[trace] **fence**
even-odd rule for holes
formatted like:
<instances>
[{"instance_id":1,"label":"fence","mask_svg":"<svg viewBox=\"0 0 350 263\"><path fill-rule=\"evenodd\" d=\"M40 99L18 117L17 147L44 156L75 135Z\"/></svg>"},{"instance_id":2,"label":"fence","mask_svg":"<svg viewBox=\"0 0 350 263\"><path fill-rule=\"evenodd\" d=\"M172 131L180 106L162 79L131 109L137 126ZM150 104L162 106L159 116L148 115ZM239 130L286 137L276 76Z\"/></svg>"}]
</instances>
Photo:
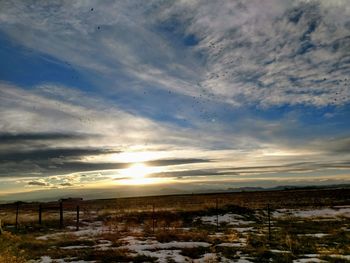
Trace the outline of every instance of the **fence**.
<instances>
[{"instance_id":1,"label":"fence","mask_svg":"<svg viewBox=\"0 0 350 263\"><path fill-rule=\"evenodd\" d=\"M243 209L243 214L245 209L260 209L265 211L264 224L268 232L268 237L271 241L271 210L277 208L283 208L296 206L316 206L348 204L349 196L349 190L339 200L333 199L331 203L329 198L321 198L319 192L317 198L309 198L309 202L306 198L290 199L286 198L281 202L282 198L274 193L270 194L265 192L261 193L238 193L234 196L222 194L204 195L163 196L149 197L142 197L101 200L85 201L81 199L62 199L56 202L40 203L31 203L17 202L0 206L0 218L5 229L13 228L16 230L47 227L52 228L64 228L66 222L70 225L75 223L75 230L79 230L81 219L85 220L90 218L93 213L110 216L113 210L117 220L121 220L127 216L135 214L150 218L153 233L157 227L158 221L162 213L172 213L172 217L178 213L195 213L199 211L209 210L211 214L216 217L216 229L220 229L220 224L219 215L227 209ZM262 194L268 194L265 200L256 200ZM299 201L304 199L304 203Z\"/></svg>"},{"instance_id":2,"label":"fence","mask_svg":"<svg viewBox=\"0 0 350 263\"><path fill-rule=\"evenodd\" d=\"M64 210L71 212L74 208L75 212L76 230L79 230L80 222L80 200L66 200L62 199L56 202L31 204L23 202L16 202L12 204L2 205L1 209L0 222L2 221L2 225L0 224L0 231L3 224L5 226L11 225L11 212L14 211L14 218L13 227L17 230L19 230L21 222L23 222L31 226L35 225L39 227L43 226L45 219L47 219L51 222L52 221L56 221L52 218L52 214L57 214L57 225L60 229L64 227ZM51 214L50 217L46 218L43 216L44 213ZM32 216L37 213L37 221ZM1 216L5 218L1 221ZM22 220L21 216L23 217L27 217ZM37 212L35 210L37 206ZM31 218L28 218L29 214Z\"/></svg>"}]
</instances>

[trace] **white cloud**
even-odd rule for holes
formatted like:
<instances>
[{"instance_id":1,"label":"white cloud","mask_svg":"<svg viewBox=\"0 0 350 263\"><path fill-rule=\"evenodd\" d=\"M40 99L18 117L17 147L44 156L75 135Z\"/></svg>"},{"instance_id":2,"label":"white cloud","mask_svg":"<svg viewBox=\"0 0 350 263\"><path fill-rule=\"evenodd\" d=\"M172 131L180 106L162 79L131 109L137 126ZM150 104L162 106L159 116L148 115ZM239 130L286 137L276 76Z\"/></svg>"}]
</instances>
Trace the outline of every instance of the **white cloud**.
<instances>
[{"instance_id":1,"label":"white cloud","mask_svg":"<svg viewBox=\"0 0 350 263\"><path fill-rule=\"evenodd\" d=\"M93 1L78 1L55 5L45 2L38 2L31 4L21 1L13 3L2 0L0 16L1 29L22 44L78 66L91 69L115 79L115 83L126 77L131 80L119 82L119 87L129 85L139 86L135 80L141 81L141 86L155 85L161 88L192 96L202 93L195 84L200 82L203 89L219 101L224 101L237 106L246 104L267 107L285 104L300 104L313 105L318 107L332 104L341 105L349 102L350 95L348 86L338 82L346 77L349 72L347 59L343 59L349 46L350 22L348 15L350 11L345 1L247 1L180 1L173 3L161 3L155 0L148 4L133 1L104 3ZM186 35L194 35L199 41L197 46L186 47L181 44Z\"/></svg>"},{"instance_id":2,"label":"white cloud","mask_svg":"<svg viewBox=\"0 0 350 263\"><path fill-rule=\"evenodd\" d=\"M350 81L343 81L349 74L349 59L350 11L346 1L283 1L275 0L257 1L188 1L166 2L152 1L147 3L135 1L63 1L61 5L43 1L28 2L27 1L0 1L0 30L16 42L40 53L46 54L71 65L100 88L91 92L84 92L61 85L49 83L23 89L18 86L0 83L0 133L51 133L90 134L94 136L74 140L74 147L108 149L127 151L139 150L156 151L169 158L206 158L215 161L215 167L219 169L235 166L265 165L279 163L301 162L310 159L318 165L306 168L317 172L319 164L326 161L333 163L348 160L347 137L328 139L321 129L328 125L304 127L296 118L288 116L283 120L264 120L255 116L234 117L225 124L216 113L228 105L236 107L253 106L268 108L283 105L309 105L317 107L348 104L350 96ZM145 89L173 91L179 99L175 101L182 110L175 111L173 123L144 117L131 107L138 107L137 102L125 110L115 101L106 99L107 94L135 93L142 94ZM22 144L25 150L42 147L55 148L72 147L72 140L58 140L53 142ZM19 165L32 176L43 176L46 170L39 164L24 161ZM185 169L209 169L213 163L183 165ZM15 161L2 164L1 169L15 173L18 165ZM81 157L82 161L102 161L106 156ZM0 151L16 151L17 145L0 145ZM194 97L196 106L191 110L189 103L184 100ZM194 44L186 45L183 40L192 35ZM190 125L178 125L175 121L187 119ZM58 164L66 160L56 158L51 165ZM157 105L146 105L155 107L159 111L167 111ZM199 119L200 114L206 115L206 122ZM55 184L73 183L68 181L60 180ZM79 185L81 179L72 182Z\"/></svg>"}]
</instances>

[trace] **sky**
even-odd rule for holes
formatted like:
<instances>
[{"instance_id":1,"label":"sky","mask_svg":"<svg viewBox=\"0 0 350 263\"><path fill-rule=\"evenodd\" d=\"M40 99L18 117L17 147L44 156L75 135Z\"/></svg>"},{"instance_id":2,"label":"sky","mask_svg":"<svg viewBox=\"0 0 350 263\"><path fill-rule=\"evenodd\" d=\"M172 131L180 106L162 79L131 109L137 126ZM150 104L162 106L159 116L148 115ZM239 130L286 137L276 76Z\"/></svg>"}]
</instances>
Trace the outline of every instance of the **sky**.
<instances>
[{"instance_id":1,"label":"sky","mask_svg":"<svg viewBox=\"0 0 350 263\"><path fill-rule=\"evenodd\" d=\"M348 0L273 0L171 1L149 0L111 1L105 0L47 1L1 0L0 5L0 201L57 198L63 196L82 196L86 198L96 198L154 194L184 193L226 190L242 187L271 187L283 185L329 185L350 183L350 5Z\"/></svg>"}]
</instances>

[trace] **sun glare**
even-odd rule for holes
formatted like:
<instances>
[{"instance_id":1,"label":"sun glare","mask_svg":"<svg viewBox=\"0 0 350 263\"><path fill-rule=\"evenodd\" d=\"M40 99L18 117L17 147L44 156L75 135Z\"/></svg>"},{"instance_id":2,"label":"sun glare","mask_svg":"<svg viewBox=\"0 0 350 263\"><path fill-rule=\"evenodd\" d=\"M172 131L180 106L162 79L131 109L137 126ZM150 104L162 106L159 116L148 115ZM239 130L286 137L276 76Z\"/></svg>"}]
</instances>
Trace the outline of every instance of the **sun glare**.
<instances>
[{"instance_id":1,"label":"sun glare","mask_svg":"<svg viewBox=\"0 0 350 263\"><path fill-rule=\"evenodd\" d=\"M118 179L118 184L129 185L135 185L154 184L168 181L168 179L162 178L147 177L147 176L161 171L161 168L157 167L152 167L148 166L143 163L137 163L125 169L122 169L119 173L123 178L119 180Z\"/></svg>"},{"instance_id":2,"label":"sun glare","mask_svg":"<svg viewBox=\"0 0 350 263\"><path fill-rule=\"evenodd\" d=\"M147 175L151 173L151 168L142 163L137 163L139 164L134 164L131 166L127 168L120 171L120 175L121 174L124 176L129 177L132 179L139 179L143 178Z\"/></svg>"}]
</instances>

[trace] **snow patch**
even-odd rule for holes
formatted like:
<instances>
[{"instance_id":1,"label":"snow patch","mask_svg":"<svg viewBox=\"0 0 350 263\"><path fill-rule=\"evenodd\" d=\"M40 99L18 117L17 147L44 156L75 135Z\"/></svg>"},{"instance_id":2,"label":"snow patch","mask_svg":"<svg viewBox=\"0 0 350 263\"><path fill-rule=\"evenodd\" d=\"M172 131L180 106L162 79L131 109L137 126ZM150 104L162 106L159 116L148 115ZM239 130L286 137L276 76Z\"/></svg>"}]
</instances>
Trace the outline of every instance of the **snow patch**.
<instances>
[{"instance_id":1,"label":"snow patch","mask_svg":"<svg viewBox=\"0 0 350 263\"><path fill-rule=\"evenodd\" d=\"M217 220L218 218L218 223L225 223L229 225L247 225L255 223L256 222L252 221L245 220L245 218L241 215L229 213L226 214L217 216L216 215L212 216L204 216L195 218L195 220L196 220L200 219L203 223L208 224L215 225L217 224Z\"/></svg>"},{"instance_id":2,"label":"snow patch","mask_svg":"<svg viewBox=\"0 0 350 263\"><path fill-rule=\"evenodd\" d=\"M331 208L315 209L302 210L298 209L277 209L277 210L273 212L273 216L278 218L281 217L290 216L304 218L317 218L321 217L325 218L333 218L342 216L345 217L350 218L350 208L346 206L347 207L335 207Z\"/></svg>"}]
</instances>

